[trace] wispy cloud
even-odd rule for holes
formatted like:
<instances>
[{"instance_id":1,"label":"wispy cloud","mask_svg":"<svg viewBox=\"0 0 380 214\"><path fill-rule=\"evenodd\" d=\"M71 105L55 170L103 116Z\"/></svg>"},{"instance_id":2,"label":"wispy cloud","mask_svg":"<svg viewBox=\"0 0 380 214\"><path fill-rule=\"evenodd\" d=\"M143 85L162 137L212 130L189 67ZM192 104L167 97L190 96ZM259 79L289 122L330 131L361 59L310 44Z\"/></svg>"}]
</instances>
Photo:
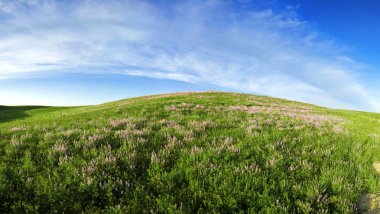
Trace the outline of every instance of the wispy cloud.
<instances>
[{"instance_id":1,"label":"wispy cloud","mask_svg":"<svg viewBox=\"0 0 380 214\"><path fill-rule=\"evenodd\" d=\"M259 93L304 101L334 107L379 110L380 105L365 89L357 75L362 65L349 57L343 48L335 44L333 40L322 38L307 22L297 17L297 7L287 7L282 12L254 7L254 2L236 4L228 1L211 0L207 1L190 1L153 3L153 1L77 1L28 0L9 1L0 1L0 79L39 72L114 72L163 79L169 79L194 83L208 83L240 91Z\"/></svg>"}]
</instances>

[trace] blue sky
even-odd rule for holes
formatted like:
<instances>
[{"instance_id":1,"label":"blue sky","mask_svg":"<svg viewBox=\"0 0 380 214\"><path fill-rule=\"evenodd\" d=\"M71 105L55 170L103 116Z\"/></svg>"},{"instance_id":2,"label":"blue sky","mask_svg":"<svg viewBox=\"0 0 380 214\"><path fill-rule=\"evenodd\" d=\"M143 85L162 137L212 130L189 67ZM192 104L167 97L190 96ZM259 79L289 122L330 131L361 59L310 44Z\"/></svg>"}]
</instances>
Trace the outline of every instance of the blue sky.
<instances>
[{"instance_id":1,"label":"blue sky","mask_svg":"<svg viewBox=\"0 0 380 214\"><path fill-rule=\"evenodd\" d=\"M380 13L380 2L373 0L360 1L316 0L235 0L150 1L114 0L107 1L95 0L60 0L0 0L0 105L76 105L95 104L135 96L150 94L183 91L219 90L261 94L312 103L324 106L380 112L379 59L380 41L376 38L380 30Z\"/></svg>"}]
</instances>

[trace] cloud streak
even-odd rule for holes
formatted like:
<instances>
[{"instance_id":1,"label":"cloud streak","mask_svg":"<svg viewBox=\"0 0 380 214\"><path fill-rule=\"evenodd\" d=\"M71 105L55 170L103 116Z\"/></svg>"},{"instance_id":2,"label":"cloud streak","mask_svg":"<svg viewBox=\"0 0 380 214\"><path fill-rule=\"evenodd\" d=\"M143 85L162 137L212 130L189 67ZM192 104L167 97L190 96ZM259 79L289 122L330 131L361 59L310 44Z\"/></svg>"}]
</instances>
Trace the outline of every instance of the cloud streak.
<instances>
[{"instance_id":1,"label":"cloud streak","mask_svg":"<svg viewBox=\"0 0 380 214\"><path fill-rule=\"evenodd\" d=\"M344 49L330 40L322 38L307 22L297 17L297 8L289 7L277 12L267 8L255 7L255 2L241 3L237 5L229 1L211 0L207 1L167 2L154 3L150 1L110 1L106 4L102 1L58 1L46 0L0 1L0 24L4 27L0 28L0 78L9 78L27 74L46 72L57 73L61 72L118 73L162 79L168 79L200 84L207 83L239 91L264 94L292 99L334 107L373 110L380 110L379 101L372 98L357 75L363 66L347 56Z\"/></svg>"}]
</instances>

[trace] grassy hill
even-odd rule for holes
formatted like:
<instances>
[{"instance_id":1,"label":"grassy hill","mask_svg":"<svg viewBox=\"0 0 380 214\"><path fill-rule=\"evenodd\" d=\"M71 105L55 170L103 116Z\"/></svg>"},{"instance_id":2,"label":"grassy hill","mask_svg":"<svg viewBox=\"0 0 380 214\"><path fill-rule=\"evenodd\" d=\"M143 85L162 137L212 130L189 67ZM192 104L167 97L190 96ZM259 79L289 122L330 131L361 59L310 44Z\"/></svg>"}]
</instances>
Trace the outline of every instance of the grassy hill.
<instances>
[{"instance_id":1,"label":"grassy hill","mask_svg":"<svg viewBox=\"0 0 380 214\"><path fill-rule=\"evenodd\" d=\"M380 114L331 109L274 98L241 94L213 92L199 93L183 93L141 97L113 102L95 106L73 107L0 107L0 212L18 212L27 210L33 212L169 212L237 212L270 213L351 213L358 211L357 202L362 194L379 190L379 177L371 166L373 162L380 159L379 145L380 133Z\"/></svg>"}]
</instances>

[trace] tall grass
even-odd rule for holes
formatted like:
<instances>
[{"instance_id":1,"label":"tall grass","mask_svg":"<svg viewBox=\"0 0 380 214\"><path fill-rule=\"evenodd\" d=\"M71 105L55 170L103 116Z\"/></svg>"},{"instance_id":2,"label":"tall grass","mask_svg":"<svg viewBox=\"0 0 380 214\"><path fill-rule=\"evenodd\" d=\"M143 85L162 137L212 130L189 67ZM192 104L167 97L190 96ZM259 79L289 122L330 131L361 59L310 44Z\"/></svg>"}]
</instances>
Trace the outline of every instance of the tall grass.
<instances>
[{"instance_id":1,"label":"tall grass","mask_svg":"<svg viewBox=\"0 0 380 214\"><path fill-rule=\"evenodd\" d=\"M278 213L352 213L357 211L357 200L364 193L378 189L378 177L371 168L375 138L367 138L347 128L350 121L344 117L314 106L265 97L223 93L191 93L137 98L97 106L41 111L23 120L10 121L0 124L0 212L96 212L100 211L119 212L227 212Z\"/></svg>"}]
</instances>

